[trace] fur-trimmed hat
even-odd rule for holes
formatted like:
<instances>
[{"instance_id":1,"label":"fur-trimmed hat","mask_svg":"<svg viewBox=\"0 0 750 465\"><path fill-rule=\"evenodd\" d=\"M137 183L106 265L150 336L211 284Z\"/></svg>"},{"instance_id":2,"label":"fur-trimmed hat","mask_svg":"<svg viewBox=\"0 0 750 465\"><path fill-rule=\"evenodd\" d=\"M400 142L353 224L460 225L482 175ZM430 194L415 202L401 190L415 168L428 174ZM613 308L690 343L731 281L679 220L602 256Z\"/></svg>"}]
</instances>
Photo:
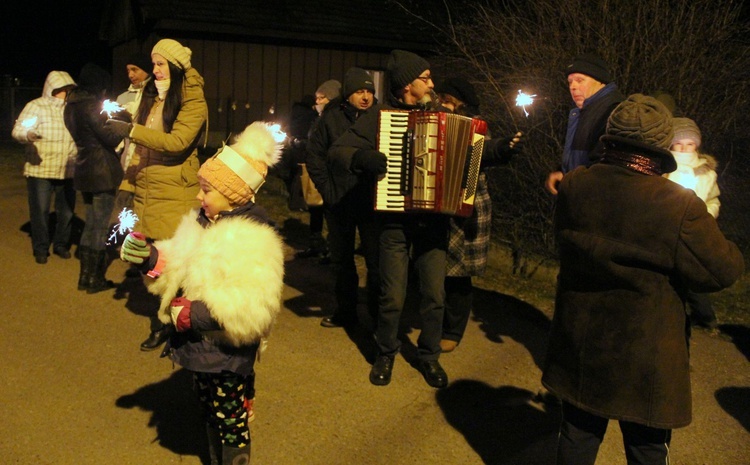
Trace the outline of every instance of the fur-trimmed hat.
<instances>
[{"instance_id":1,"label":"fur-trimmed hat","mask_svg":"<svg viewBox=\"0 0 750 465\"><path fill-rule=\"evenodd\" d=\"M127 57L125 62L126 66L129 65L134 65L136 66L148 74L152 74L153 68L153 64L151 60L150 56L144 54L140 52L136 52Z\"/></svg>"},{"instance_id":2,"label":"fur-trimmed hat","mask_svg":"<svg viewBox=\"0 0 750 465\"><path fill-rule=\"evenodd\" d=\"M332 79L324 82L320 85L316 91L316 94L320 93L330 100L334 99L340 95L341 83L337 80Z\"/></svg>"},{"instance_id":3,"label":"fur-trimmed hat","mask_svg":"<svg viewBox=\"0 0 750 465\"><path fill-rule=\"evenodd\" d=\"M701 143L701 132L696 123L692 119L680 117L681 118L673 118L672 122L673 124L674 135L670 145L673 144L679 140L688 139L692 141L696 144L696 147L700 147Z\"/></svg>"},{"instance_id":4,"label":"fur-trimmed hat","mask_svg":"<svg viewBox=\"0 0 750 465\"><path fill-rule=\"evenodd\" d=\"M453 77L445 80L434 88L435 92L439 94L447 94L451 95L465 104L474 107L479 107L480 102L473 85L465 79L458 77Z\"/></svg>"},{"instance_id":5,"label":"fur-trimmed hat","mask_svg":"<svg viewBox=\"0 0 750 465\"><path fill-rule=\"evenodd\" d=\"M566 68L566 76L575 73L583 74L591 77L604 84L606 84L612 81L612 77L610 73L608 64L603 59L597 55L592 53L587 53L575 57L571 63Z\"/></svg>"},{"instance_id":6,"label":"fur-trimmed hat","mask_svg":"<svg viewBox=\"0 0 750 465\"><path fill-rule=\"evenodd\" d=\"M191 60L192 52L190 48L184 46L175 40L171 39L162 39L155 44L150 55L158 54L162 56L170 62L184 71L191 68Z\"/></svg>"},{"instance_id":7,"label":"fur-trimmed hat","mask_svg":"<svg viewBox=\"0 0 750 465\"><path fill-rule=\"evenodd\" d=\"M265 181L269 167L274 165L279 159L281 155L282 144L276 140L277 131L271 124L260 122L255 122L247 126L231 145L222 147L217 153L203 164L198 173L198 177L209 184L223 195L234 205L243 205L250 201Z\"/></svg>"},{"instance_id":8,"label":"fur-trimmed hat","mask_svg":"<svg viewBox=\"0 0 750 465\"><path fill-rule=\"evenodd\" d=\"M673 156L668 150L673 139L672 117L670 111L660 102L652 97L641 94L633 94L617 106L610 115L607 122L606 134L602 138L602 142L611 142L629 145L638 149L646 156L661 159L663 173L674 171L676 164Z\"/></svg>"},{"instance_id":9,"label":"fur-trimmed hat","mask_svg":"<svg viewBox=\"0 0 750 465\"><path fill-rule=\"evenodd\" d=\"M387 63L387 70L390 77L391 89L394 90L402 88L409 84L421 75L425 71L431 68L428 61L416 54L404 50L394 49L391 53Z\"/></svg>"},{"instance_id":10,"label":"fur-trimmed hat","mask_svg":"<svg viewBox=\"0 0 750 465\"><path fill-rule=\"evenodd\" d=\"M364 69L356 67L349 68L345 75L344 80L342 98L347 99L355 92L361 89L366 89L374 94L375 90L374 83L371 75Z\"/></svg>"}]
</instances>

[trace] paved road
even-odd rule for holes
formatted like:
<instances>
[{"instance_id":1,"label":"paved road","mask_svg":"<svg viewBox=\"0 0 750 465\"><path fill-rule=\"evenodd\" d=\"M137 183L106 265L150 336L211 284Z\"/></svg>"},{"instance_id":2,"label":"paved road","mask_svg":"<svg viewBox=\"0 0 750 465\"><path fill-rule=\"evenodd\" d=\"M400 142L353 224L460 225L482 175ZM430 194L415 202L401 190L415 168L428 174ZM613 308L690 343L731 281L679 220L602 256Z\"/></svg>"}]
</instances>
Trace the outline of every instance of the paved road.
<instances>
[{"instance_id":1,"label":"paved road","mask_svg":"<svg viewBox=\"0 0 750 465\"><path fill-rule=\"evenodd\" d=\"M364 330L323 329L319 325L320 307L330 305L328 269L312 260L288 262L285 306L257 372L257 419L252 426L254 464L543 464L552 463L559 412L556 407L535 401L549 320L549 304L533 306L522 296L505 295L503 288L478 288L475 316L459 349L441 358L452 383L440 392L429 387L407 361L413 359L416 328L405 333L404 357L397 357L392 384L386 387L371 386L367 378L372 347ZM147 333L148 320L136 310L146 295L138 282L124 280L124 264L115 262L107 275L120 284L119 290L90 295L75 290L79 262L51 256L48 265L35 265L25 227L28 218L24 179L16 173L7 173L0 181L0 269L2 273L2 323L0 327L0 464L200 464L205 458L205 441L190 390L189 374L154 353L142 353L137 346ZM692 425L673 434L673 464L747 465L750 461L750 372L747 328L727 328L735 340L697 333L692 341L695 418ZM613 424L600 452L598 465L624 465L618 428ZM305 226L295 219L278 218L286 230Z\"/></svg>"}]
</instances>

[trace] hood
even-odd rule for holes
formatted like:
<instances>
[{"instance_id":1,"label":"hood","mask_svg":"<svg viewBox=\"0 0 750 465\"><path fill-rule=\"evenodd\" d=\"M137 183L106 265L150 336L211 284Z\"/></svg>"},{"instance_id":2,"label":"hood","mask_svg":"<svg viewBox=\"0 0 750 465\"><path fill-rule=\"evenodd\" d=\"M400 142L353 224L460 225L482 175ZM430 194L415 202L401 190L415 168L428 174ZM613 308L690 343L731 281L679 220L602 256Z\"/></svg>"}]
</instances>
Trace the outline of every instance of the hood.
<instances>
[{"instance_id":1,"label":"hood","mask_svg":"<svg viewBox=\"0 0 750 465\"><path fill-rule=\"evenodd\" d=\"M46 76L42 95L45 97L52 97L53 91L68 86L75 86L76 84L72 77L66 71L52 71Z\"/></svg>"}]
</instances>

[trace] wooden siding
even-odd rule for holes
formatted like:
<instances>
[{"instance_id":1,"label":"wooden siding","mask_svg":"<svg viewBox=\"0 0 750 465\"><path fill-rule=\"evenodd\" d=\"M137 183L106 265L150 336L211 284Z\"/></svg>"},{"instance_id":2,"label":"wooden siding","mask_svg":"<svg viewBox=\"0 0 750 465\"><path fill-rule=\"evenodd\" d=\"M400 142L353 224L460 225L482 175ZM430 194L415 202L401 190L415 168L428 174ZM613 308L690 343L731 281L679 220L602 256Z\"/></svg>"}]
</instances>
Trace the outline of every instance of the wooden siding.
<instances>
[{"instance_id":1,"label":"wooden siding","mask_svg":"<svg viewBox=\"0 0 750 465\"><path fill-rule=\"evenodd\" d=\"M193 51L192 64L205 79L204 91L209 107L210 146L217 146L232 133L242 130L247 124L258 120L277 121L285 125L292 105L306 94L313 94L322 81L330 79L342 80L347 69L354 66L375 70L384 70L388 54L356 51L208 40L186 38L178 40ZM126 89L127 83L124 59L138 47L133 41L115 47L113 58L116 89ZM152 38L150 44L154 44L157 38ZM275 113L268 113L272 107Z\"/></svg>"}]
</instances>

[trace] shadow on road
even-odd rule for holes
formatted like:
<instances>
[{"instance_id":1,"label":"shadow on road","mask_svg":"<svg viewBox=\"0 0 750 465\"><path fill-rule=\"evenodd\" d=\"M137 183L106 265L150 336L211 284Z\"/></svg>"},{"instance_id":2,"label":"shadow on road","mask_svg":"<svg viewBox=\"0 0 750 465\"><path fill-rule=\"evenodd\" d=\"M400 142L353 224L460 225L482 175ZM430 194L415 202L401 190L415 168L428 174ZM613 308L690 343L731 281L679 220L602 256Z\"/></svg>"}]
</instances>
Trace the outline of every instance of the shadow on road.
<instances>
[{"instance_id":1,"label":"shadow on road","mask_svg":"<svg viewBox=\"0 0 750 465\"><path fill-rule=\"evenodd\" d=\"M716 390L715 397L721 407L734 418L748 431L750 431L750 387L726 387Z\"/></svg>"},{"instance_id":2,"label":"shadow on road","mask_svg":"<svg viewBox=\"0 0 750 465\"><path fill-rule=\"evenodd\" d=\"M731 340L742 354L750 361L750 330L747 326L734 324L723 324L718 327L723 335L729 336Z\"/></svg>"},{"instance_id":3,"label":"shadow on road","mask_svg":"<svg viewBox=\"0 0 750 465\"><path fill-rule=\"evenodd\" d=\"M549 319L544 313L533 306L514 297L502 294L498 292L474 288L473 320L480 323L480 328L491 342L503 343L503 336L509 337L521 344L529 351L538 367L542 368L547 346L547 338L551 323Z\"/></svg>"},{"instance_id":4,"label":"shadow on road","mask_svg":"<svg viewBox=\"0 0 750 465\"><path fill-rule=\"evenodd\" d=\"M208 448L204 423L200 415L196 399L192 390L192 376L186 369L178 369L168 378L159 382L147 385L130 394L119 397L116 402L117 407L125 409L137 408L143 411L151 412L151 416L148 426L156 429L156 440L163 447L177 454L185 456L198 456L204 464L210 463L206 452Z\"/></svg>"},{"instance_id":5,"label":"shadow on road","mask_svg":"<svg viewBox=\"0 0 750 465\"><path fill-rule=\"evenodd\" d=\"M484 463L501 465L520 464L526 465L554 463L554 459L560 415L559 407L554 403L539 403L535 398L535 394L527 390L511 386L492 387L482 382L471 380L459 380L436 393L436 399L449 424L462 434L466 440L481 457Z\"/></svg>"}]
</instances>

